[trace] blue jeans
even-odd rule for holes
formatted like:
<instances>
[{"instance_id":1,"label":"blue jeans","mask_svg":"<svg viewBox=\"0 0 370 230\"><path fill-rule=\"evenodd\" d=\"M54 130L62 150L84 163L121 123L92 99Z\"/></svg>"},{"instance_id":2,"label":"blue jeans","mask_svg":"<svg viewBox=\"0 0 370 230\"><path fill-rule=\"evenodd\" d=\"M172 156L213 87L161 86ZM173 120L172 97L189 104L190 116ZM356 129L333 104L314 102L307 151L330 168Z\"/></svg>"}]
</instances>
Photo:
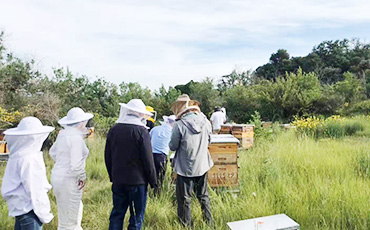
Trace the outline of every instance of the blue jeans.
<instances>
[{"instance_id":1,"label":"blue jeans","mask_svg":"<svg viewBox=\"0 0 370 230\"><path fill-rule=\"evenodd\" d=\"M112 185L113 199L113 208L111 213L110 218L109 230L123 230L123 223L126 212L129 207L130 210L130 216L128 230L140 230L144 219L144 215L146 206L147 196L147 185L130 186L126 185Z\"/></svg>"},{"instance_id":2,"label":"blue jeans","mask_svg":"<svg viewBox=\"0 0 370 230\"><path fill-rule=\"evenodd\" d=\"M42 224L38 217L36 215L32 209L30 212L22 215L18 216L15 217L15 230L42 230Z\"/></svg>"}]
</instances>

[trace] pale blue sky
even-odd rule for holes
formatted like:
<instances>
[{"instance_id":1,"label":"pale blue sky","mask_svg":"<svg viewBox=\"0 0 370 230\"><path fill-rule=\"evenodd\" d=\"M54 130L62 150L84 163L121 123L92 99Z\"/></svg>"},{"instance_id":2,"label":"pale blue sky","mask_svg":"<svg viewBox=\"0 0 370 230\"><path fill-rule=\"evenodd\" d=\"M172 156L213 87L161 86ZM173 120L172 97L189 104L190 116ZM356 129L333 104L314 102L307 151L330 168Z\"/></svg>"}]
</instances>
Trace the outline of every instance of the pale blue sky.
<instances>
[{"instance_id":1,"label":"pale blue sky","mask_svg":"<svg viewBox=\"0 0 370 230\"><path fill-rule=\"evenodd\" d=\"M88 0L0 0L0 30L6 31L6 47L24 60L35 58L38 67L45 73L50 73L52 67L69 67L74 74L86 75L92 79L98 76L115 83L126 82L137 82L155 90L162 84L169 86L186 83L190 80L201 80L207 76L216 78L229 73L234 69L243 70L253 69L268 62L269 56L280 48L287 49L291 56L303 56L308 54L314 46L325 40L334 40L346 38L358 38L365 42L370 42L370 0L328 0L324 1L314 0L262 0L258 1L244 0L189 0L185 1L165 0L149 1L145 0Z\"/></svg>"}]
</instances>

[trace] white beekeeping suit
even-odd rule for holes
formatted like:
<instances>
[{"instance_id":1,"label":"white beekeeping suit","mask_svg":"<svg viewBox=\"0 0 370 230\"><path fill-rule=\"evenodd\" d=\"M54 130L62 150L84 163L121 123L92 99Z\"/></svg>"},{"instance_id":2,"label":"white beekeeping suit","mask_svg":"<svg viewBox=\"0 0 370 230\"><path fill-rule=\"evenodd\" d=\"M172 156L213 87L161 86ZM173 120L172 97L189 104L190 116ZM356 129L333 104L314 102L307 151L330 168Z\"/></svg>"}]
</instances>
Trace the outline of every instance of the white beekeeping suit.
<instances>
[{"instance_id":1,"label":"white beekeeping suit","mask_svg":"<svg viewBox=\"0 0 370 230\"><path fill-rule=\"evenodd\" d=\"M51 180L56 198L58 209L58 230L82 230L81 224L83 208L82 199L83 187L86 179L85 166L86 159L89 153L88 149L83 138L85 134L84 129L88 120L92 118L92 114L83 112L83 110L79 108L72 108L65 117L58 121L64 128L60 132L55 142L49 152L55 163L52 173Z\"/></svg>"},{"instance_id":2,"label":"white beekeeping suit","mask_svg":"<svg viewBox=\"0 0 370 230\"><path fill-rule=\"evenodd\" d=\"M53 219L53 214L50 213L50 202L47 193L51 188L46 176L46 170L42 152L40 151L43 143L50 133L55 128L48 126L43 126L39 119L32 117L27 117L22 119L17 128L9 129L5 131L5 140L7 141L10 153L2 183L1 192L8 205L9 215L13 217L20 216L28 213L32 210L43 224L48 223Z\"/></svg>"}]
</instances>

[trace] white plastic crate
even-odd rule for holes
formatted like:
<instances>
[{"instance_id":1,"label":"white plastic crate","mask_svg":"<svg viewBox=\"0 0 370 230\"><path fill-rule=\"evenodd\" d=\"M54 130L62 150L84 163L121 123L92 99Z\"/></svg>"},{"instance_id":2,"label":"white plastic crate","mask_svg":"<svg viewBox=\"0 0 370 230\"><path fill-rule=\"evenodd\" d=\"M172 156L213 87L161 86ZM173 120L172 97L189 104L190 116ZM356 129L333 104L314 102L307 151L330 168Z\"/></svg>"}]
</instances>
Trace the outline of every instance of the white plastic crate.
<instances>
[{"instance_id":1,"label":"white plastic crate","mask_svg":"<svg viewBox=\"0 0 370 230\"><path fill-rule=\"evenodd\" d=\"M251 219L227 223L227 224L231 230L299 230L300 228L299 224L297 223L286 215L284 214L277 214L279 215L274 215L270 216L262 217Z\"/></svg>"}]
</instances>

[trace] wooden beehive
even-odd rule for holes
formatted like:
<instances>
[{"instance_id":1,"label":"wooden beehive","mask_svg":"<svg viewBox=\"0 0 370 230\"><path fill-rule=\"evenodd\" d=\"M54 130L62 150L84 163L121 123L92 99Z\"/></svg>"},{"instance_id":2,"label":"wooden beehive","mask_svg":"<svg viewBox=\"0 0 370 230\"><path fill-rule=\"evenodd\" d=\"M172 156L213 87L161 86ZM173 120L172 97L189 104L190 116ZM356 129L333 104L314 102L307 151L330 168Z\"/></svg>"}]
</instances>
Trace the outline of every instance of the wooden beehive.
<instances>
[{"instance_id":1,"label":"wooden beehive","mask_svg":"<svg viewBox=\"0 0 370 230\"><path fill-rule=\"evenodd\" d=\"M238 151L238 147L236 143L228 143L224 144L220 143L209 144L209 150L211 154L212 159L215 164L236 164L237 162Z\"/></svg>"},{"instance_id":2,"label":"wooden beehive","mask_svg":"<svg viewBox=\"0 0 370 230\"><path fill-rule=\"evenodd\" d=\"M211 187L223 187L238 186L238 167L237 163L238 157L238 146L239 142L236 138L229 134L221 134L217 135L211 135L211 144L208 146L214 165L212 169L208 171L208 181Z\"/></svg>"},{"instance_id":3,"label":"wooden beehive","mask_svg":"<svg viewBox=\"0 0 370 230\"><path fill-rule=\"evenodd\" d=\"M241 147L247 149L253 147L254 141L254 125L238 124L232 126L232 133L240 142Z\"/></svg>"},{"instance_id":4,"label":"wooden beehive","mask_svg":"<svg viewBox=\"0 0 370 230\"><path fill-rule=\"evenodd\" d=\"M264 128L268 128L272 126L272 122L262 122L262 127Z\"/></svg>"},{"instance_id":5,"label":"wooden beehive","mask_svg":"<svg viewBox=\"0 0 370 230\"><path fill-rule=\"evenodd\" d=\"M232 125L230 124L224 124L222 125L221 126L221 130L220 128L219 134L231 134L232 132Z\"/></svg>"},{"instance_id":6,"label":"wooden beehive","mask_svg":"<svg viewBox=\"0 0 370 230\"><path fill-rule=\"evenodd\" d=\"M3 132L6 130L0 130L0 153L9 153L9 151L7 147L7 145L4 139L5 134L4 136Z\"/></svg>"},{"instance_id":7,"label":"wooden beehive","mask_svg":"<svg viewBox=\"0 0 370 230\"><path fill-rule=\"evenodd\" d=\"M211 187L227 187L238 186L238 165L236 164L225 164L221 165L215 164L208 172L208 181Z\"/></svg>"}]
</instances>

